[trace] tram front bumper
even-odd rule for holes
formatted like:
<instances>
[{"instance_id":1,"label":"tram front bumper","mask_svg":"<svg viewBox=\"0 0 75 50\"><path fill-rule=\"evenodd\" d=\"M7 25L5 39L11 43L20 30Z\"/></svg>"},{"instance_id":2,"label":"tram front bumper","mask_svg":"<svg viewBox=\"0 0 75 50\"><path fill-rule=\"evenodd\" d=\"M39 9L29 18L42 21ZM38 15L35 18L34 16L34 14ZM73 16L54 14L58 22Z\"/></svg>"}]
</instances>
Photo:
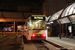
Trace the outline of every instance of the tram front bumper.
<instances>
[{"instance_id":1,"label":"tram front bumper","mask_svg":"<svg viewBox=\"0 0 75 50\"><path fill-rule=\"evenodd\" d=\"M43 37L38 36L34 37L31 37L31 40L46 40L46 37Z\"/></svg>"}]
</instances>

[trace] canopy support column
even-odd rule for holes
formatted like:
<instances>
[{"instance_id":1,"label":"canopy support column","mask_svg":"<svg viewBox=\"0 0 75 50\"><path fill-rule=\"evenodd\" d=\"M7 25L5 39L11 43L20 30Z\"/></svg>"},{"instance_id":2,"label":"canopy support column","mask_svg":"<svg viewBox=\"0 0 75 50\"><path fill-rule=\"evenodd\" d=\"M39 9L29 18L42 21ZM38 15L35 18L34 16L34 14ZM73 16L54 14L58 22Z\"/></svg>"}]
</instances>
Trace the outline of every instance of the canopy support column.
<instances>
[{"instance_id":1,"label":"canopy support column","mask_svg":"<svg viewBox=\"0 0 75 50\"><path fill-rule=\"evenodd\" d=\"M15 31L15 21L14 23L14 33Z\"/></svg>"},{"instance_id":2,"label":"canopy support column","mask_svg":"<svg viewBox=\"0 0 75 50\"><path fill-rule=\"evenodd\" d=\"M59 34L61 40L61 24L59 24L60 26L60 33Z\"/></svg>"},{"instance_id":3,"label":"canopy support column","mask_svg":"<svg viewBox=\"0 0 75 50\"><path fill-rule=\"evenodd\" d=\"M66 25L66 38L68 36L67 29L67 22Z\"/></svg>"},{"instance_id":4,"label":"canopy support column","mask_svg":"<svg viewBox=\"0 0 75 50\"><path fill-rule=\"evenodd\" d=\"M58 19L57 21L59 25L59 36L61 40L61 23Z\"/></svg>"},{"instance_id":5,"label":"canopy support column","mask_svg":"<svg viewBox=\"0 0 75 50\"><path fill-rule=\"evenodd\" d=\"M62 26L62 36L64 36L63 27L63 23Z\"/></svg>"}]
</instances>

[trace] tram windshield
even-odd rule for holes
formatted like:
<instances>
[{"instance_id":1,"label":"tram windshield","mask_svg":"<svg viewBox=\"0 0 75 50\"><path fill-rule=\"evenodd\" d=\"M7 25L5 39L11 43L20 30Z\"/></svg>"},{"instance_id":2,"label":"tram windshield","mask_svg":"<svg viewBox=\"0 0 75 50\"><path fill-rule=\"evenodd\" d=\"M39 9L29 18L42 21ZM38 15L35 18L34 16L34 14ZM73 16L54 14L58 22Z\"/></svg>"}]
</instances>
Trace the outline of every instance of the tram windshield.
<instances>
[{"instance_id":1,"label":"tram windshield","mask_svg":"<svg viewBox=\"0 0 75 50\"><path fill-rule=\"evenodd\" d=\"M46 28L46 24L45 20L30 20L29 23L29 30L34 30L41 29L45 30Z\"/></svg>"}]
</instances>

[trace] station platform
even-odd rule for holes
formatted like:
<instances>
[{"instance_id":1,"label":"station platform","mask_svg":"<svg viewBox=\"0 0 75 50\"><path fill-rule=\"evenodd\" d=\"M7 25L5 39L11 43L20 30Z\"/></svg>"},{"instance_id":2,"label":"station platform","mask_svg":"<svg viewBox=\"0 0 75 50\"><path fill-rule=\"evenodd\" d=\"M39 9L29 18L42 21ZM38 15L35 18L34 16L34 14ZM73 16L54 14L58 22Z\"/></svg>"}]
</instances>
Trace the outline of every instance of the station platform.
<instances>
[{"instance_id":1,"label":"station platform","mask_svg":"<svg viewBox=\"0 0 75 50\"><path fill-rule=\"evenodd\" d=\"M57 45L64 47L63 49L66 48L69 50L75 50L75 39L71 38L62 37L61 39L58 37L47 37L47 41L51 42ZM61 48L57 48L55 49L59 49Z\"/></svg>"}]
</instances>

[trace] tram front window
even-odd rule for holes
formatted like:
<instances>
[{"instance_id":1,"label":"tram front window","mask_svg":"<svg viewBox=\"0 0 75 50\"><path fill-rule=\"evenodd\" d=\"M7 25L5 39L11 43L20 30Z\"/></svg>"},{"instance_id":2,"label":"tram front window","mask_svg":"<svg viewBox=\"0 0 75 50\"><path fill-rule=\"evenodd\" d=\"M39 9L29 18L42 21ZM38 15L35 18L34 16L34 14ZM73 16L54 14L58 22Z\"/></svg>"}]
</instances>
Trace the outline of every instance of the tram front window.
<instances>
[{"instance_id":1,"label":"tram front window","mask_svg":"<svg viewBox=\"0 0 75 50\"><path fill-rule=\"evenodd\" d=\"M29 23L29 30L33 30L40 29L44 29L45 31L46 27L46 24L45 20L31 20Z\"/></svg>"}]
</instances>

